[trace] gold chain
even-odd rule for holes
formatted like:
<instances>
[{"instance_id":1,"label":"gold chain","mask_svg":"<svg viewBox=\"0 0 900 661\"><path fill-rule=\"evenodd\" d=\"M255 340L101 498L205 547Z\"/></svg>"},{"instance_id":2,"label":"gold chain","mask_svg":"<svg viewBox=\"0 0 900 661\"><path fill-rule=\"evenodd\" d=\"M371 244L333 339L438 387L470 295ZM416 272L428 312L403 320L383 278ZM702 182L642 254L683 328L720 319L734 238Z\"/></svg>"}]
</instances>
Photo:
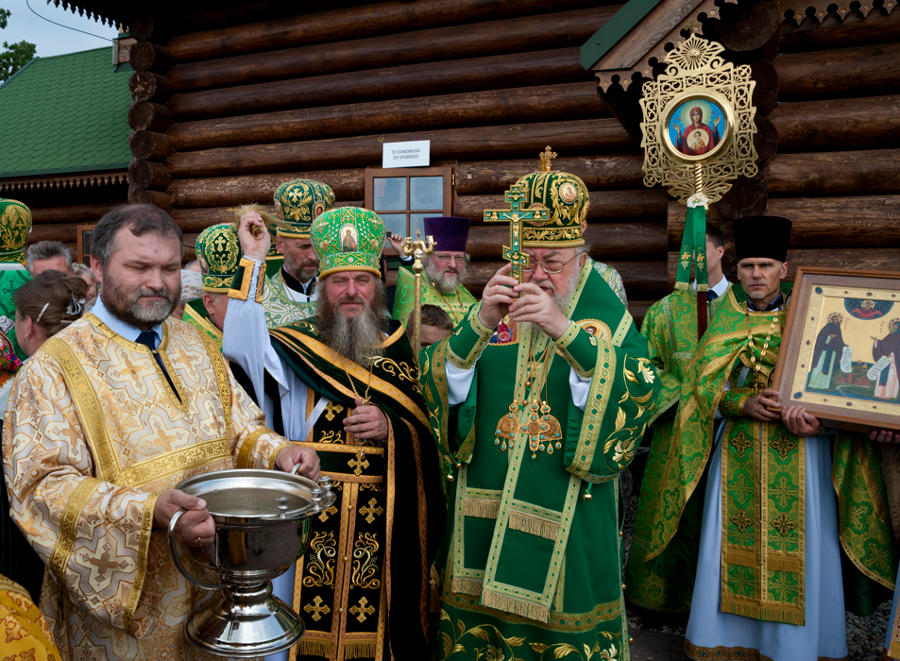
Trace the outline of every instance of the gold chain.
<instances>
[{"instance_id":1,"label":"gold chain","mask_svg":"<svg viewBox=\"0 0 900 661\"><path fill-rule=\"evenodd\" d=\"M760 361L757 360L754 351L755 347L749 305L745 309L745 314L747 321L747 331L748 345L745 352L749 359L750 363L749 367L754 373L754 392L758 394L762 390L769 385L772 369L766 368L761 364L761 360L767 352L776 327L779 326L779 319L780 315L777 311L771 321L768 333L760 351ZM765 387L763 387L761 376L763 369L767 370L765 374Z\"/></svg>"}]
</instances>

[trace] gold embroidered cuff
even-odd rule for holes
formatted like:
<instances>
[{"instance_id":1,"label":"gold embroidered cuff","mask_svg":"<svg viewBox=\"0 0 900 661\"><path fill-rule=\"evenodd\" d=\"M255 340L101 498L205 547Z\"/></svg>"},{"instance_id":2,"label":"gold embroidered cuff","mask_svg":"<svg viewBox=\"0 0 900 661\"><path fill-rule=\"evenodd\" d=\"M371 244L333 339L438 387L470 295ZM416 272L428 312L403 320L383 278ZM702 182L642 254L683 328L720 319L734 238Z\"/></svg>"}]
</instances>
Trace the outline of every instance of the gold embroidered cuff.
<instances>
[{"instance_id":1,"label":"gold embroidered cuff","mask_svg":"<svg viewBox=\"0 0 900 661\"><path fill-rule=\"evenodd\" d=\"M741 417L743 414L743 408L745 403L751 396L751 390L740 388L726 391L723 395L720 405L722 412L728 417Z\"/></svg>"},{"instance_id":2,"label":"gold embroidered cuff","mask_svg":"<svg viewBox=\"0 0 900 661\"><path fill-rule=\"evenodd\" d=\"M590 378L593 374L597 356L597 339L582 329L578 324L570 322L569 327L555 342L558 351L581 378Z\"/></svg>"},{"instance_id":3,"label":"gold embroidered cuff","mask_svg":"<svg viewBox=\"0 0 900 661\"><path fill-rule=\"evenodd\" d=\"M243 441L235 461L236 468L249 468L253 467L253 452L260 437L266 430L264 427L253 432Z\"/></svg>"},{"instance_id":4,"label":"gold embroidered cuff","mask_svg":"<svg viewBox=\"0 0 900 661\"><path fill-rule=\"evenodd\" d=\"M234 277L231 288L228 293L229 297L239 300L245 300L249 297L251 281L255 267L259 264L248 258L242 257ZM260 296L257 300L261 300L261 288L259 291Z\"/></svg>"},{"instance_id":5,"label":"gold embroidered cuff","mask_svg":"<svg viewBox=\"0 0 900 661\"><path fill-rule=\"evenodd\" d=\"M478 317L478 311L482 308L480 303L471 307L465 319L457 325L449 339L448 360L457 367L468 370L472 368L494 331L484 325Z\"/></svg>"}]
</instances>

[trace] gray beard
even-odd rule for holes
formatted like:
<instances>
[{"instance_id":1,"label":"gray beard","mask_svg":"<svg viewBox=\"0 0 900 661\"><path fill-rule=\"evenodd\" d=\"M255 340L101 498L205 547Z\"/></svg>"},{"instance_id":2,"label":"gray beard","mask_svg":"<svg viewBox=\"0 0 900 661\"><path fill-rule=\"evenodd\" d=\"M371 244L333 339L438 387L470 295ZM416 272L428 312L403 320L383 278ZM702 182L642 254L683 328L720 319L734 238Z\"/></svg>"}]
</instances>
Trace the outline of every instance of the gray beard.
<instances>
[{"instance_id":1,"label":"gray beard","mask_svg":"<svg viewBox=\"0 0 900 661\"><path fill-rule=\"evenodd\" d=\"M464 262L460 265L458 276L454 277L453 275L446 276L435 268L430 261L425 261L425 271L436 290L443 295L452 294L459 288L466 273L466 265Z\"/></svg>"},{"instance_id":2,"label":"gray beard","mask_svg":"<svg viewBox=\"0 0 900 661\"><path fill-rule=\"evenodd\" d=\"M383 340L382 327L387 314L383 304L366 307L365 312L354 318L347 318L338 312L321 296L318 300L318 310L317 329L325 344L346 358L364 367L369 367L373 359L383 353Z\"/></svg>"}]
</instances>

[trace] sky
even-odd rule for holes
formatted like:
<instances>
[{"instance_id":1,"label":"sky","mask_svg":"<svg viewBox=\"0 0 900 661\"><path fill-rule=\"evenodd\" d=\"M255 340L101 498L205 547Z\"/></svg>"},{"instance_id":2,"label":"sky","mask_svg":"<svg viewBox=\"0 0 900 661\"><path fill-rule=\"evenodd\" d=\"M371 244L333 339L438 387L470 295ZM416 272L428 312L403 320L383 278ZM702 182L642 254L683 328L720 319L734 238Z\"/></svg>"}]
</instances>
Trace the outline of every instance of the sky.
<instances>
[{"instance_id":1,"label":"sky","mask_svg":"<svg viewBox=\"0 0 900 661\"><path fill-rule=\"evenodd\" d=\"M49 3L45 0L0 0L0 7L11 11L6 29L0 30L0 42L6 41L12 43L24 40L36 44L36 57L44 57L98 48L112 45L111 40L118 34L116 29ZM73 27L98 36L91 36L62 26ZM34 12L61 25L56 25L38 17Z\"/></svg>"}]
</instances>

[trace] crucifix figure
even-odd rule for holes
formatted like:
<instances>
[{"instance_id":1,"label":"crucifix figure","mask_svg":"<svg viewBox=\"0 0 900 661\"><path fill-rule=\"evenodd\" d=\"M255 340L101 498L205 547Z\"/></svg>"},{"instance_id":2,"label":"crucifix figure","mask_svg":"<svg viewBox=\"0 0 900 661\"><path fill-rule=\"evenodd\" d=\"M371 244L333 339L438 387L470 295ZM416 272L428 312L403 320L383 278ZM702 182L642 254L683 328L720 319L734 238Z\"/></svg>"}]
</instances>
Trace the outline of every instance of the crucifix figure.
<instances>
[{"instance_id":1,"label":"crucifix figure","mask_svg":"<svg viewBox=\"0 0 900 661\"><path fill-rule=\"evenodd\" d=\"M511 262L511 276L522 282L522 268L529 266L529 255L522 251L521 241L522 223L527 220L533 222L540 223L549 221L549 210L543 207L526 209L521 208L522 202L525 198L525 192L521 186L513 185L505 194L505 199L510 206L510 209L494 210L485 210L483 218L485 222L509 222L510 232L509 245L504 245L502 255L505 260Z\"/></svg>"}]
</instances>

